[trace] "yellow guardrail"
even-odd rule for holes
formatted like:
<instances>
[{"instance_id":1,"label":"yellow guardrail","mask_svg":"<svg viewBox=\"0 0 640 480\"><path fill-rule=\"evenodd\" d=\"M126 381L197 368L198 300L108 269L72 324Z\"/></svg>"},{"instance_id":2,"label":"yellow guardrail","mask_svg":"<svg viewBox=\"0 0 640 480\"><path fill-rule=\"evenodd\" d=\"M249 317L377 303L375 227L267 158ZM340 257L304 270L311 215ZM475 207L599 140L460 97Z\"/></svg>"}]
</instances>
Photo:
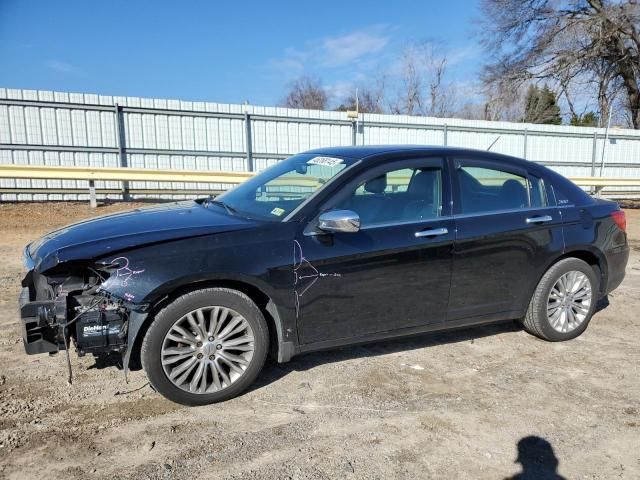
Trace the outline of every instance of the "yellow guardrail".
<instances>
[{"instance_id":1,"label":"yellow guardrail","mask_svg":"<svg viewBox=\"0 0 640 480\"><path fill-rule=\"evenodd\" d=\"M92 206L96 205L95 194L95 181L120 181L124 182L133 181L206 183L238 184L250 178L254 174L249 172L223 172L188 170L167 170L142 168L55 166L0 164L0 178L23 179L88 180L90 185L90 197ZM590 187L595 187L597 193L601 192L605 187L618 187L622 186L635 187L640 187L640 178L608 177L570 177L568 178L579 186ZM308 181L309 185L317 183L313 181ZM276 180L273 185L279 184ZM392 179L389 183L394 183Z\"/></svg>"},{"instance_id":2,"label":"yellow guardrail","mask_svg":"<svg viewBox=\"0 0 640 480\"><path fill-rule=\"evenodd\" d=\"M569 177L570 180L577 185L582 186L606 187L619 186L640 186L640 178L611 177Z\"/></svg>"},{"instance_id":3,"label":"yellow guardrail","mask_svg":"<svg viewBox=\"0 0 640 480\"><path fill-rule=\"evenodd\" d=\"M168 170L140 168L55 166L50 166L4 164L0 166L0 178L23 179L88 180L89 186L90 203L91 207L97 207L95 181L124 181L183 182L208 183L238 184L250 178L253 174L248 172L221 172L186 170Z\"/></svg>"},{"instance_id":4,"label":"yellow guardrail","mask_svg":"<svg viewBox=\"0 0 640 480\"><path fill-rule=\"evenodd\" d=\"M168 170L139 168L79 167L55 166L15 165L0 165L0 178L31 179L52 179L75 180L104 181L146 181L224 183L240 183L251 177L253 173L245 172L219 172L188 170Z\"/></svg>"}]
</instances>

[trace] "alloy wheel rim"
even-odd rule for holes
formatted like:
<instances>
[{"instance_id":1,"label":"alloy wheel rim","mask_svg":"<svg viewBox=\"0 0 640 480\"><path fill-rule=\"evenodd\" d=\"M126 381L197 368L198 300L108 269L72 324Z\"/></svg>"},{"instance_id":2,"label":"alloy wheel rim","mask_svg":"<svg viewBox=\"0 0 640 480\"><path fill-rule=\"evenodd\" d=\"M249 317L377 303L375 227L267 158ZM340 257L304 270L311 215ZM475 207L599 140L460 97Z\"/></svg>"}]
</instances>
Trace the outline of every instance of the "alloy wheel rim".
<instances>
[{"instance_id":1,"label":"alloy wheel rim","mask_svg":"<svg viewBox=\"0 0 640 480\"><path fill-rule=\"evenodd\" d=\"M222 306L210 306L196 309L183 316L174 323L164 337L161 352L161 360L164 373L172 384L188 393L201 394L213 393L227 388L241 378L251 362L254 351L254 336L248 321L236 311Z\"/></svg>"},{"instance_id":2,"label":"alloy wheel rim","mask_svg":"<svg viewBox=\"0 0 640 480\"><path fill-rule=\"evenodd\" d=\"M554 284L549 294L547 304L547 314L550 325L557 331L561 333L568 333L578 328L586 319L590 309L592 300L592 289L590 280L583 272L577 271L571 271L562 275Z\"/></svg>"}]
</instances>

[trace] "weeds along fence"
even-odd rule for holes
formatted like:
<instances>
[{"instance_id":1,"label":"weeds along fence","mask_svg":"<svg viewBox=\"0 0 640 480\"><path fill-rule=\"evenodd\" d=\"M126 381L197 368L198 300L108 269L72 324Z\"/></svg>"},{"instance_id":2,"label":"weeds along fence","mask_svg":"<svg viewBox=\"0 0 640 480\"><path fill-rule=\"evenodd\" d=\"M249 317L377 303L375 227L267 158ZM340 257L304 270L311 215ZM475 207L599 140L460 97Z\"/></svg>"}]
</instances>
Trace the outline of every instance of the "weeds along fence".
<instances>
[{"instance_id":1,"label":"weeds along fence","mask_svg":"<svg viewBox=\"0 0 640 480\"><path fill-rule=\"evenodd\" d=\"M246 172L258 171L292 154L322 146L376 144L423 144L456 146L494 151L525 158L548 166L567 176L576 177L598 176L640 178L640 132L635 130L594 128L374 114L360 114L357 119L349 118L345 112L303 110L245 105L0 88L0 164L61 166L126 167L147 169ZM87 198L88 182L84 180L14 179L0 179L0 200L74 200ZM191 182L140 182L96 181L98 197L122 198L123 191L132 197L149 196L149 192L160 190L158 197L181 198L200 192L224 190L232 185ZM613 187L608 191L640 195L640 187Z\"/></svg>"}]
</instances>

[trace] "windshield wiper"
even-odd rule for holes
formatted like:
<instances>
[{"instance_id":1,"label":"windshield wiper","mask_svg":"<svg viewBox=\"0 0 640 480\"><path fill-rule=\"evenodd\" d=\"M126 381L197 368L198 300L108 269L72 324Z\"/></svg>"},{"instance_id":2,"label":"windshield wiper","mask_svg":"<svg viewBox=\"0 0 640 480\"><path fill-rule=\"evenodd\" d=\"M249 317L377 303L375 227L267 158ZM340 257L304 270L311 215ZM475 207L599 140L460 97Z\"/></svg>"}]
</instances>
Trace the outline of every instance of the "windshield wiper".
<instances>
[{"instance_id":1,"label":"windshield wiper","mask_svg":"<svg viewBox=\"0 0 640 480\"><path fill-rule=\"evenodd\" d=\"M238 215L238 213L236 209L223 201L215 199L211 196L208 197L208 198L204 200L203 205L207 208L209 204L213 204L221 206L226 210L228 214L233 215Z\"/></svg>"}]
</instances>

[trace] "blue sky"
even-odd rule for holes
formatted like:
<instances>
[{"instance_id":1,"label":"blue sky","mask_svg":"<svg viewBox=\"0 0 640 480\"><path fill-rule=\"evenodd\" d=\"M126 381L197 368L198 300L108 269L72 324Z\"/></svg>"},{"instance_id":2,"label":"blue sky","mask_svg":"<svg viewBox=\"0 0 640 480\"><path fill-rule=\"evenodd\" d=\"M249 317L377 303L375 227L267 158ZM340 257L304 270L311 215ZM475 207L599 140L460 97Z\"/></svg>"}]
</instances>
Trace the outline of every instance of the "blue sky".
<instances>
[{"instance_id":1,"label":"blue sky","mask_svg":"<svg viewBox=\"0 0 640 480\"><path fill-rule=\"evenodd\" d=\"M0 87L23 88L234 103L246 101L258 105L275 105L283 98L287 85L296 77L307 75L319 77L337 99L356 85L365 85L381 72L392 71L403 47L409 41L435 41L449 55L449 80L464 85L473 84L479 73L481 51L473 34L474 20L477 16L478 0L434 1L323 1L319 2L249 1L227 2L203 1L159 1L0 0Z\"/></svg>"}]
</instances>

